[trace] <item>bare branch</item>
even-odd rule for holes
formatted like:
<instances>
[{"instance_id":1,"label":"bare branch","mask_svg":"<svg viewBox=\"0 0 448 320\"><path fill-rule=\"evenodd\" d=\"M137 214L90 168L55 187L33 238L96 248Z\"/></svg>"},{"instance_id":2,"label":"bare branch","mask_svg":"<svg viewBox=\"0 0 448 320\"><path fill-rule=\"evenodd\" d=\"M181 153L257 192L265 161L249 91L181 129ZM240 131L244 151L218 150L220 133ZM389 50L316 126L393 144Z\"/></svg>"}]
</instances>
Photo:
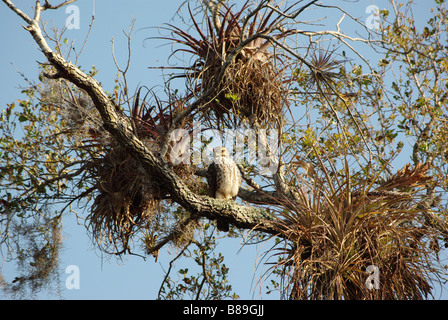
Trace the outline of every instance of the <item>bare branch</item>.
<instances>
[{"instance_id":1,"label":"bare branch","mask_svg":"<svg viewBox=\"0 0 448 320\"><path fill-rule=\"evenodd\" d=\"M51 5L49 2L49 0L45 0L45 4L43 6L44 9L57 9L64 6L74 2L77 0L67 0L62 3L58 5Z\"/></svg>"},{"instance_id":2,"label":"bare branch","mask_svg":"<svg viewBox=\"0 0 448 320\"><path fill-rule=\"evenodd\" d=\"M24 12L20 10L9 0L2 0L9 8L23 19L26 23L30 24L32 21L32 19L27 16Z\"/></svg>"}]
</instances>

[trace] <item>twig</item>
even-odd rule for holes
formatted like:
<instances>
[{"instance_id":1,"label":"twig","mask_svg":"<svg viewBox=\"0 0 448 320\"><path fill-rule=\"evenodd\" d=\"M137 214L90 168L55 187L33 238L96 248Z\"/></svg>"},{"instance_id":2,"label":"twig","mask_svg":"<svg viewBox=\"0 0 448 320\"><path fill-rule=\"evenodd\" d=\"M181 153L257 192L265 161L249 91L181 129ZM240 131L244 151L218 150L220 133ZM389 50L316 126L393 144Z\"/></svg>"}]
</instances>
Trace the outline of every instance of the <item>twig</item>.
<instances>
[{"instance_id":1,"label":"twig","mask_svg":"<svg viewBox=\"0 0 448 320\"><path fill-rule=\"evenodd\" d=\"M80 50L76 55L75 65L76 64L77 64L78 59L81 54L83 51L87 43L87 41L90 35L91 29L92 31L93 24L95 20L95 0L93 0L93 10L90 25L89 23L89 28L87 34L85 38L82 46Z\"/></svg>"},{"instance_id":2,"label":"twig","mask_svg":"<svg viewBox=\"0 0 448 320\"><path fill-rule=\"evenodd\" d=\"M196 300L199 300L200 295L205 282L207 282L209 283L208 275L207 274L206 265L205 254L202 252L203 248L201 244L197 241L194 241L194 242L200 249L200 251L202 255L202 264L203 278L200 285L199 285L196 297Z\"/></svg>"},{"instance_id":3,"label":"twig","mask_svg":"<svg viewBox=\"0 0 448 320\"><path fill-rule=\"evenodd\" d=\"M58 5L51 5L49 2L49 0L45 0L45 4L43 6L44 9L57 9L68 4L75 2L77 0L68 0Z\"/></svg>"},{"instance_id":4,"label":"twig","mask_svg":"<svg viewBox=\"0 0 448 320\"><path fill-rule=\"evenodd\" d=\"M26 23L31 24L32 20L32 19L27 16L29 15L27 15L16 7L10 0L2 0L9 8L23 19Z\"/></svg>"},{"instance_id":5,"label":"twig","mask_svg":"<svg viewBox=\"0 0 448 320\"><path fill-rule=\"evenodd\" d=\"M171 260L169 264L169 267L160 286L157 297L159 298L157 299L161 299L161 295L164 284L167 280L173 266L175 261L180 258L191 243L190 241L179 253L176 257Z\"/></svg>"}]
</instances>

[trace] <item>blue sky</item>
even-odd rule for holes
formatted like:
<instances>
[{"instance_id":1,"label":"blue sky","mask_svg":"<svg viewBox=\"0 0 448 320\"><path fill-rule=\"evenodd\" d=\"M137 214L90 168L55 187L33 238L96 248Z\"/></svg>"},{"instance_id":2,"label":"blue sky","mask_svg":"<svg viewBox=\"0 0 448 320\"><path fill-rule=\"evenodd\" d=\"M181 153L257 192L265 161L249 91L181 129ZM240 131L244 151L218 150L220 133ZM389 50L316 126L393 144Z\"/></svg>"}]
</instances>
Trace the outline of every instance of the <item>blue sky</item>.
<instances>
[{"instance_id":1,"label":"blue sky","mask_svg":"<svg viewBox=\"0 0 448 320\"><path fill-rule=\"evenodd\" d=\"M135 88L139 85L145 85L150 88L164 83L159 71L148 69L148 67L166 65L166 60L171 51L170 45L160 46L162 42L147 39L159 35L157 27L171 20L183 0L158 1L136 0L131 1L109 0L96 0L95 5L95 21L88 42L78 63L86 70L93 64L100 71L96 78L102 83L106 90L112 91L117 73L113 60L111 39L115 38L115 53L119 63L125 65L127 57L126 39L123 34L123 30L128 31L131 20L136 19L132 37L132 62L128 77L130 89ZM113 258L103 256L96 250L87 234L84 226L78 225L74 214L69 214L63 219L64 244L60 262L62 298L71 299L154 299L170 260L176 253L174 249L162 252L156 264L151 256L145 261L138 257L131 256L120 262ZM24 73L28 78L36 80L38 69L36 61L44 62L44 58L37 48L28 32L21 27L22 21L2 3L0 3L0 36L3 44L0 53L0 108L20 97L20 86L27 86L18 71ZM261 246L242 247L239 239L225 239L218 248L225 256L225 263L230 269L230 282L235 292L243 299L259 298L254 275L255 265L260 255L266 248ZM76 49L81 48L91 20L93 5L91 0L80 0L74 3L79 7L80 17L80 28L67 30L64 36L70 41L74 40ZM368 5L373 4L381 8L392 9L387 1L383 0L342 2L343 6L354 16L365 20L370 15L365 12ZM80 289L70 290L65 289L65 282L67 275L63 272L68 265L77 265L80 271ZM57 28L62 28L68 15L63 8L53 12L44 12L43 20L47 22L53 21ZM429 13L426 1L418 1L418 10L414 11L416 21L426 21ZM22 10L31 15L31 7L35 1L16 0L15 2ZM338 12L336 16L327 16L332 29L341 16ZM4 275L13 275L13 265L3 264ZM57 295L42 293L37 297L43 299L59 299ZM311 19L320 18L318 10L314 9L309 13ZM264 295L268 300L279 296ZM351 26L342 24L342 31ZM443 297L448 298L446 291ZM352 34L352 29L346 32Z\"/></svg>"}]
</instances>

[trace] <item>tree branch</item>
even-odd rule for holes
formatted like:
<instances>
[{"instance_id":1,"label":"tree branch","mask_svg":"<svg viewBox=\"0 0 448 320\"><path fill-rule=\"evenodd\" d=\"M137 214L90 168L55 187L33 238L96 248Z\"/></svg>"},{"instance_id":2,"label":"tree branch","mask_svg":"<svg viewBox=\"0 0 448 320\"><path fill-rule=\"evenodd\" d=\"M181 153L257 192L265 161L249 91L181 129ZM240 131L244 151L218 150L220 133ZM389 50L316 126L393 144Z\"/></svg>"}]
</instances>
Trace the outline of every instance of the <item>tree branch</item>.
<instances>
[{"instance_id":1,"label":"tree branch","mask_svg":"<svg viewBox=\"0 0 448 320\"><path fill-rule=\"evenodd\" d=\"M11 1L7 0L3 0L3 1L9 8L23 19L26 23L31 24L32 20L32 19L27 16L29 15L27 15L16 7Z\"/></svg>"},{"instance_id":2,"label":"tree branch","mask_svg":"<svg viewBox=\"0 0 448 320\"><path fill-rule=\"evenodd\" d=\"M91 98L103 121L104 128L114 137L116 141L130 152L140 163L147 175L148 179L155 179L166 187L169 191L173 200L192 213L210 219L223 218L239 228L253 229L273 234L278 233L275 222L276 218L267 210L240 205L230 200L219 200L204 196L197 195L191 191L162 158L155 155L135 136L130 123L126 121L122 115L118 113L113 103L96 80L92 77L87 75L74 65L68 62L57 53L51 50L43 36L38 21L42 7L38 1L36 2L35 17L31 20L19 10L8 0L1 0L29 24L26 28L31 34L51 65L57 70L58 75L84 90Z\"/></svg>"},{"instance_id":3,"label":"tree branch","mask_svg":"<svg viewBox=\"0 0 448 320\"><path fill-rule=\"evenodd\" d=\"M214 26L217 32L218 32L221 27L221 22L219 18L219 11L223 5L223 0L203 0L204 5L205 5L210 12L212 16Z\"/></svg>"}]
</instances>

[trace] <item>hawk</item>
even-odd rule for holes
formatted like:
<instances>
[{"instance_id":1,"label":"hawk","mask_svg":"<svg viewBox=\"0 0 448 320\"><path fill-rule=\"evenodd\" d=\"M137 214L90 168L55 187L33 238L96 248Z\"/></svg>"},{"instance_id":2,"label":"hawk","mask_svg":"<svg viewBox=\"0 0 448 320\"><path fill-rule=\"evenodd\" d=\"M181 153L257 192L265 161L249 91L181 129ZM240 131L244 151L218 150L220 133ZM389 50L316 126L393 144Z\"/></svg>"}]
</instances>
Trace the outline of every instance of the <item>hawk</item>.
<instances>
[{"instance_id":1,"label":"hawk","mask_svg":"<svg viewBox=\"0 0 448 320\"><path fill-rule=\"evenodd\" d=\"M219 199L231 199L235 200L241 183L241 176L238 167L232 158L231 160L228 150L224 147L216 147L213 151L213 162L209 165L207 175L207 180L210 190L210 196ZM229 223L223 219L217 218L217 227L219 231L229 231Z\"/></svg>"}]
</instances>

